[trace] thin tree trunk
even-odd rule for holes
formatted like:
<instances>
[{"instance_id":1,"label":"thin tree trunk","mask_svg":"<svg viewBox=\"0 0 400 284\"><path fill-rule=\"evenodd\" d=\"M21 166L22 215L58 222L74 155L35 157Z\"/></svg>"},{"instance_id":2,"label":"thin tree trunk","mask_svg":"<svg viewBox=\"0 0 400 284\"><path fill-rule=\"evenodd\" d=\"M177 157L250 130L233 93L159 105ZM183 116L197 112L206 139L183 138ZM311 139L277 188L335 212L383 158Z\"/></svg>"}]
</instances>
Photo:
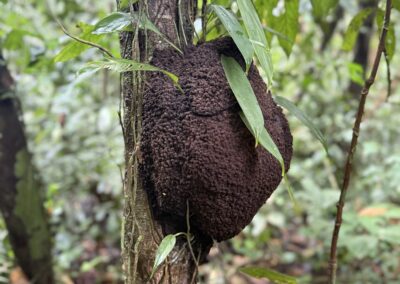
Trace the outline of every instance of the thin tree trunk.
<instances>
[{"instance_id":1,"label":"thin tree trunk","mask_svg":"<svg viewBox=\"0 0 400 284\"><path fill-rule=\"evenodd\" d=\"M155 258L155 253L162 239L166 233L164 229L168 227L170 233L176 233L170 223L166 224L154 219L147 195L142 185L138 170L140 155L141 120L142 102L145 74L128 72L121 75L122 103L123 119L122 123L125 145L125 164L126 168L124 184L124 194L125 202L124 207L123 242L123 266L126 278L125 283L177 283L182 284L194 282L197 272L197 266L192 254L198 255L209 249L199 244L189 245L185 237L179 237L176 245L167 261L150 280L150 276ZM136 12L147 16L169 40L182 49L192 42L192 22L196 9L196 0L142 0L133 7L127 8L124 12ZM169 44L159 36L149 31L138 31L134 24L134 32L124 32L120 33L121 57L143 62L147 62L155 48L160 49L170 48Z\"/></svg>"},{"instance_id":2,"label":"thin tree trunk","mask_svg":"<svg viewBox=\"0 0 400 284\"><path fill-rule=\"evenodd\" d=\"M51 250L52 246L50 232L46 213L43 206L42 189L39 182L27 148L27 143L21 119L21 113L18 108L19 102L12 92L13 81L5 65L3 58L0 53L0 196L0 209L5 221L10 241L17 261L20 266L32 283L38 283L49 284L54 283Z\"/></svg>"}]
</instances>

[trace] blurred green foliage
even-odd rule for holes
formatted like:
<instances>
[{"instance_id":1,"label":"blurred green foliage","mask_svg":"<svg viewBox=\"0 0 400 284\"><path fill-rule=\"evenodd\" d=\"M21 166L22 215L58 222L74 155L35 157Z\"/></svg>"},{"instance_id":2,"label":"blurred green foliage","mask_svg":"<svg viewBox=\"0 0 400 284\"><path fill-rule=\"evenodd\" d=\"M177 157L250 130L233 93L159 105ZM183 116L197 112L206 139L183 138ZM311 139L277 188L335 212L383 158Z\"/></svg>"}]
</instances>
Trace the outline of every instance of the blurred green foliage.
<instances>
[{"instance_id":1,"label":"blurred green foliage","mask_svg":"<svg viewBox=\"0 0 400 284\"><path fill-rule=\"evenodd\" d=\"M100 20L116 10L114 1L48 1L16 0L12 1L0 1L0 46L16 81L17 95L21 99L30 149L47 190L46 206L50 214L55 243L54 253L55 265L59 279L91 279L95 281L121 281L120 260L120 236L123 160L123 140L118 118L119 104L119 75L103 69L100 73L76 75L85 62L102 59L102 54L98 50L80 45L65 36L56 21L61 21L71 34L81 36L88 24L93 26ZM323 148L306 127L292 116L288 115L294 139L294 154L289 175L295 196L302 210L297 213L284 187L278 189L254 218L253 222L237 237L212 249L209 263L200 268L202 283L227 283L247 277L237 271L242 266L263 266L297 277L301 283L327 283L327 261L337 202L359 94L349 92L349 82L363 83L364 71L361 66L353 61L353 54L342 49L349 33L348 27L352 20L360 11L356 1L299 1L299 23L297 36L283 27L282 16L289 12L285 10L285 1L263 1L255 0L255 4L271 47L274 70L273 94L289 99L308 115L325 136L331 157L327 157ZM392 68L392 96L387 100L387 67L382 60L376 83L371 90L361 131L339 244L339 283L398 283L400 276L400 156L398 121L400 117L400 73L397 68ZM4 225L0 220L0 283L6 283L14 264ZM94 40L115 54L119 54L117 34L106 34ZM227 33L214 16L209 20L207 40ZM65 46L75 46L75 55L65 62L55 62L55 58ZM399 10L393 10L393 38L400 39ZM371 52L376 49L379 32L375 22L370 43ZM213 2L238 12L236 1L219 0ZM400 57L394 44L391 66L400 66ZM330 26L336 20L335 29L327 45L322 47ZM338 6L345 11L340 18L335 17Z\"/></svg>"},{"instance_id":2,"label":"blurred green foliage","mask_svg":"<svg viewBox=\"0 0 400 284\"><path fill-rule=\"evenodd\" d=\"M84 3L77 1L13 1L5 5L1 4L0 27L0 44L16 82L17 95L21 99L24 113L24 121L35 163L47 188L47 199L46 206L51 216L52 229L54 236L54 258L59 277L66 275L74 279L80 273L99 268L98 278L108 274L114 279L120 279L120 258L121 184L121 177L123 158L123 141L118 117L119 105L119 76L106 70L95 74L75 75L85 62L100 58L98 51L90 49L82 53L76 60L63 63L55 63L54 59L63 46L74 44L62 31L57 23L56 18L60 20L72 34L79 34L86 24L76 24L84 22L91 23L115 9L114 1L105 1L100 5L95 1L88 1ZM12 256L9 245L3 241L7 232L0 228L0 276L7 277L4 265L12 266ZM117 54L119 50L118 38L115 34L102 38L102 44Z\"/></svg>"}]
</instances>

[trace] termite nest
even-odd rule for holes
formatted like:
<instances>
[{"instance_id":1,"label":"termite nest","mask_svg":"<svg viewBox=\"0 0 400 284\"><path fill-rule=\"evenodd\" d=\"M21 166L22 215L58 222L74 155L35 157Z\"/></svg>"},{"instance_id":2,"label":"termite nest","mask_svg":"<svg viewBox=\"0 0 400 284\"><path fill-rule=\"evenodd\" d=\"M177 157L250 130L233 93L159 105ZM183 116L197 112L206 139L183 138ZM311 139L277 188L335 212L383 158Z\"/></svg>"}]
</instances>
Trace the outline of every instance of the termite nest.
<instances>
[{"instance_id":1,"label":"termite nest","mask_svg":"<svg viewBox=\"0 0 400 284\"><path fill-rule=\"evenodd\" d=\"M244 60L231 38L223 38L214 41L187 47L182 54L172 49L154 51L151 64L177 75L183 92L176 88L170 78L160 72L147 74L146 87L143 99L143 125L141 141L142 158L140 168L143 185L150 199L155 217L174 225L176 230L185 230L187 209L189 208L191 230L201 235L220 241L228 239L239 233L252 219L258 210L266 201L281 182L282 176L280 163L261 146L255 147L255 139L240 118L240 108L227 81L221 62L221 54L233 57L244 67ZM248 77L264 116L265 126L283 156L285 169L289 169L292 152L292 137L288 123L280 107L276 105L255 66L249 68Z\"/></svg>"}]
</instances>

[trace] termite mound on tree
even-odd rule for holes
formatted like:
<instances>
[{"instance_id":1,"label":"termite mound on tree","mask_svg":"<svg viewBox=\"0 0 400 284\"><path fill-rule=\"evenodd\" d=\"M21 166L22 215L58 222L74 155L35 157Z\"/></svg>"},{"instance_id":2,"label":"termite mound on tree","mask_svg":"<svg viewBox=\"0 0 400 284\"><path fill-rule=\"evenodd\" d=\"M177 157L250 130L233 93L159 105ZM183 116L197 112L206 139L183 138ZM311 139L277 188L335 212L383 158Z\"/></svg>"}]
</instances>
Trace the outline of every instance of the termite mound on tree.
<instances>
[{"instance_id":1,"label":"termite mound on tree","mask_svg":"<svg viewBox=\"0 0 400 284\"><path fill-rule=\"evenodd\" d=\"M151 63L178 76L183 93L175 87L170 79L160 72L148 74L143 100L143 129L141 143L142 161L140 167L144 187L151 201L156 218L160 218L176 224L175 228L185 230L187 206L189 206L191 229L218 241L229 239L239 233L252 219L258 210L266 201L282 180L280 163L261 146L255 147L255 140L242 121L239 115L240 108L228 84L221 62L221 54L233 57L244 67L244 60L231 38L223 38L217 40L186 48L183 55L172 49L155 51ZM255 66L251 66L248 77L263 113L266 127L283 156L286 170L288 171L292 154L292 137L288 123L280 107L276 105Z\"/></svg>"}]
</instances>

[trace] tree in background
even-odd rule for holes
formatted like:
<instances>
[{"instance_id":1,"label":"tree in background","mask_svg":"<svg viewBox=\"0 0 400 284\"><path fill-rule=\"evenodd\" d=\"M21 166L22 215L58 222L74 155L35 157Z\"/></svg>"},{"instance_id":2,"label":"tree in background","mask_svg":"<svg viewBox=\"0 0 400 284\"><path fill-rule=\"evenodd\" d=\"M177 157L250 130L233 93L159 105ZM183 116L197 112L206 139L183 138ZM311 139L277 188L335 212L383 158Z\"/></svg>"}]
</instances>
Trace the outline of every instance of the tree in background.
<instances>
[{"instance_id":1,"label":"tree in background","mask_svg":"<svg viewBox=\"0 0 400 284\"><path fill-rule=\"evenodd\" d=\"M29 279L35 283L54 283L52 256L52 239L48 222L48 216L44 207L44 191L32 162L27 146L23 123L21 117L20 103L13 91L13 79L8 71L3 57L0 52L0 192L1 196L0 203L0 209L8 230L9 239L18 263Z\"/></svg>"}]
</instances>

